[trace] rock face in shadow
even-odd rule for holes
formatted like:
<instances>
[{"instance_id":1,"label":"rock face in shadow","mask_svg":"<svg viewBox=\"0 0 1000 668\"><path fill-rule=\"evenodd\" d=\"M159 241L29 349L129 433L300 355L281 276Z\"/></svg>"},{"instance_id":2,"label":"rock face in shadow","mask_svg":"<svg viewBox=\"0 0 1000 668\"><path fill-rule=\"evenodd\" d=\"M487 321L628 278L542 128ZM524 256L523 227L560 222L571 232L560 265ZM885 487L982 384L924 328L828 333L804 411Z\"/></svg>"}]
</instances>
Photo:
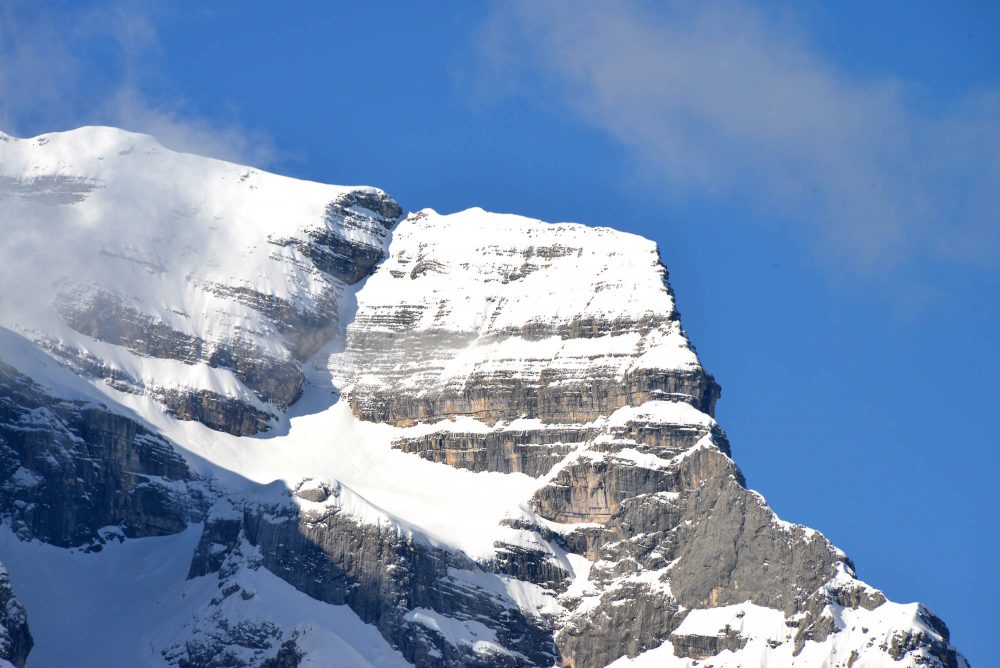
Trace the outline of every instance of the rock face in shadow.
<instances>
[{"instance_id":1,"label":"rock face in shadow","mask_svg":"<svg viewBox=\"0 0 1000 668\"><path fill-rule=\"evenodd\" d=\"M0 510L21 538L35 538L63 547L78 546L101 540L97 530L113 526L129 537L164 535L182 530L190 518L198 516L206 503L201 486L194 483L192 473L168 441L130 419L98 405L60 400L51 396L13 368L0 361Z\"/></svg>"},{"instance_id":2,"label":"rock face in shadow","mask_svg":"<svg viewBox=\"0 0 1000 668\"><path fill-rule=\"evenodd\" d=\"M293 245L321 271L349 285L354 284L370 274L373 267L386 256L382 245L359 243L355 233L360 230L382 239L392 224L402 213L401 207L392 199L379 192L357 191L343 195L327 206L323 225L306 228L304 238L276 241L272 239L272 243Z\"/></svg>"},{"instance_id":3,"label":"rock face in shadow","mask_svg":"<svg viewBox=\"0 0 1000 668\"><path fill-rule=\"evenodd\" d=\"M360 502L347 488L318 481L304 481L293 495L278 485L271 501L250 500L224 501L210 515L190 568L190 578L218 572L221 581L252 554L252 568L265 568L314 599L337 605L348 605L363 621L375 625L386 639L416 666L551 666L556 659L548 622L525 614L512 599L497 592L504 590L500 579L463 555L429 545L423 538L389 519L375 524L363 521L347 510ZM497 583L495 587L483 587L483 579Z\"/></svg>"},{"instance_id":4,"label":"rock face in shadow","mask_svg":"<svg viewBox=\"0 0 1000 668\"><path fill-rule=\"evenodd\" d=\"M28 627L27 616L23 606L13 594L7 569L0 562L0 661L6 661L12 664L17 668L22 668L33 645L33 640Z\"/></svg>"},{"instance_id":5,"label":"rock face in shadow","mask_svg":"<svg viewBox=\"0 0 1000 668\"><path fill-rule=\"evenodd\" d=\"M280 334L293 357L299 360L308 358L338 333L340 326L338 292L331 281L325 290L321 292L312 308L302 309L286 299L242 286L230 286L214 283L201 284L206 291L221 298L241 304L258 312L269 320Z\"/></svg>"}]
</instances>

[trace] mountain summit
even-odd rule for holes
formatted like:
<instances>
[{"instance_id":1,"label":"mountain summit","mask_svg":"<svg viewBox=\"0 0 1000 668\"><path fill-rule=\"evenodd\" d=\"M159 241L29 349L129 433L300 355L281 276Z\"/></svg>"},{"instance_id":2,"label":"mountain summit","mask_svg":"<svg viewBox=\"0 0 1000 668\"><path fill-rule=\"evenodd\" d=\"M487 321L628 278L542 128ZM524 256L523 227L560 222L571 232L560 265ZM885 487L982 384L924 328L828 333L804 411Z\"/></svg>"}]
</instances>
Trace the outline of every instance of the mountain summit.
<instances>
[{"instance_id":1,"label":"mountain summit","mask_svg":"<svg viewBox=\"0 0 1000 668\"><path fill-rule=\"evenodd\" d=\"M744 667L783 666L968 668L940 619L920 604L897 604L857 578L849 558L816 531L779 520L760 495L748 489L713 412L721 391L687 339L655 243L613 230L469 210L445 216L430 210L407 213L381 189L311 183L166 149L151 138L111 128L90 127L23 140L0 134L0 215L5 293L0 299L0 586L0 666L161 666L198 667L391 666Z\"/></svg>"}]
</instances>

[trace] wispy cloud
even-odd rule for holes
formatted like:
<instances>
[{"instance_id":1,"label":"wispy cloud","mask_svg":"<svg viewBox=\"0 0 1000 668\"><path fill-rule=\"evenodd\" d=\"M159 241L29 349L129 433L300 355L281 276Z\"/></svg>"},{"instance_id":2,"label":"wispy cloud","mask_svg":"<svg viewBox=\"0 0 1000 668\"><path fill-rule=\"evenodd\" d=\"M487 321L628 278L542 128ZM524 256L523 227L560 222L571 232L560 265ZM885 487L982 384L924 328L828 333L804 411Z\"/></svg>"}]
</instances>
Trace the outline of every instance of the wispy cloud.
<instances>
[{"instance_id":1,"label":"wispy cloud","mask_svg":"<svg viewBox=\"0 0 1000 668\"><path fill-rule=\"evenodd\" d=\"M169 148L261 167L268 167L288 157L276 148L271 138L266 132L230 124L221 124L215 121L186 113L178 106L155 106L132 86L124 86L106 100L103 110L105 117L112 119L109 124L149 134Z\"/></svg>"},{"instance_id":2,"label":"wispy cloud","mask_svg":"<svg viewBox=\"0 0 1000 668\"><path fill-rule=\"evenodd\" d=\"M124 0L104 2L81 9L68 4L58 8L24 0L12 0L0 4L0 128L13 135L26 135L92 124L103 124L151 134L168 147L266 167L281 157L266 133L212 120L191 112L169 81L163 80L158 22L169 16L161 4Z\"/></svg>"},{"instance_id":3,"label":"wispy cloud","mask_svg":"<svg viewBox=\"0 0 1000 668\"><path fill-rule=\"evenodd\" d=\"M481 29L481 76L488 88L544 99L603 130L629 149L639 165L670 196L697 194L740 197L772 217L808 228L822 254L835 262L851 261L852 267L877 272L924 260L989 265L1000 250L1000 90L973 91L941 112L929 112L904 80L859 80L840 71L784 21L737 4L673 3L655 12L640 4L522 2L500 5Z\"/></svg>"}]
</instances>

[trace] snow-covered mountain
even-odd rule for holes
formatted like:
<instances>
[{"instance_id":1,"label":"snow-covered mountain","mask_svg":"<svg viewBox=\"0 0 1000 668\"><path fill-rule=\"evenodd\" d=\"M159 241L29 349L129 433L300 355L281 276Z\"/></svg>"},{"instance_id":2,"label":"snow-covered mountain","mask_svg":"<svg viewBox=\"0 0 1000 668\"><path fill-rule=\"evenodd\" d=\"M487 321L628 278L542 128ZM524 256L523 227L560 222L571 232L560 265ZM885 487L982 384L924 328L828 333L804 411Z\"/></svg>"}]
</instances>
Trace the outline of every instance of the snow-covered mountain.
<instances>
[{"instance_id":1,"label":"snow-covered mountain","mask_svg":"<svg viewBox=\"0 0 1000 668\"><path fill-rule=\"evenodd\" d=\"M0 260L5 289L0 302L0 563L0 663L35 666L711 666L966 667L941 621L921 604L897 604L855 577L851 561L816 531L782 522L744 481L713 411L720 390L686 338L654 243L622 232L471 210L445 216L430 210L408 213L378 188L325 186L165 149L152 138L110 128L87 128L26 139L0 135Z\"/></svg>"}]
</instances>

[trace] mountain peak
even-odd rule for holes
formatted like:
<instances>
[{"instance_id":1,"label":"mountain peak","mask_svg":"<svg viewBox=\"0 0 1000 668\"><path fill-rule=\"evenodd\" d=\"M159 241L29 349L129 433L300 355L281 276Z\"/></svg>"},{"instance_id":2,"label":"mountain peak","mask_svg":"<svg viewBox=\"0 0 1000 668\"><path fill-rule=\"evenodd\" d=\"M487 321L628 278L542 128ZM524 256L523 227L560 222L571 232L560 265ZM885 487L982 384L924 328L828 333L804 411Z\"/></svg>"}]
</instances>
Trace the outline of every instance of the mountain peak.
<instances>
[{"instance_id":1,"label":"mountain peak","mask_svg":"<svg viewBox=\"0 0 1000 668\"><path fill-rule=\"evenodd\" d=\"M920 604L899 605L857 578L847 557L818 532L782 521L745 482L714 410L721 391L687 340L655 243L625 232L470 209L444 216L428 208L409 214L381 189L311 183L165 149L147 136L97 126L8 142L0 153L0 219L11 244L3 263L8 294L0 315L0 548L16 597L0 581L0 609L28 612L0 624L0 658L21 664L28 650L40 665L177 665L296 665L342 657L351 665L406 666L742 666L749 665L966 666L941 621ZM74 593L55 606L52 589Z\"/></svg>"}]
</instances>

